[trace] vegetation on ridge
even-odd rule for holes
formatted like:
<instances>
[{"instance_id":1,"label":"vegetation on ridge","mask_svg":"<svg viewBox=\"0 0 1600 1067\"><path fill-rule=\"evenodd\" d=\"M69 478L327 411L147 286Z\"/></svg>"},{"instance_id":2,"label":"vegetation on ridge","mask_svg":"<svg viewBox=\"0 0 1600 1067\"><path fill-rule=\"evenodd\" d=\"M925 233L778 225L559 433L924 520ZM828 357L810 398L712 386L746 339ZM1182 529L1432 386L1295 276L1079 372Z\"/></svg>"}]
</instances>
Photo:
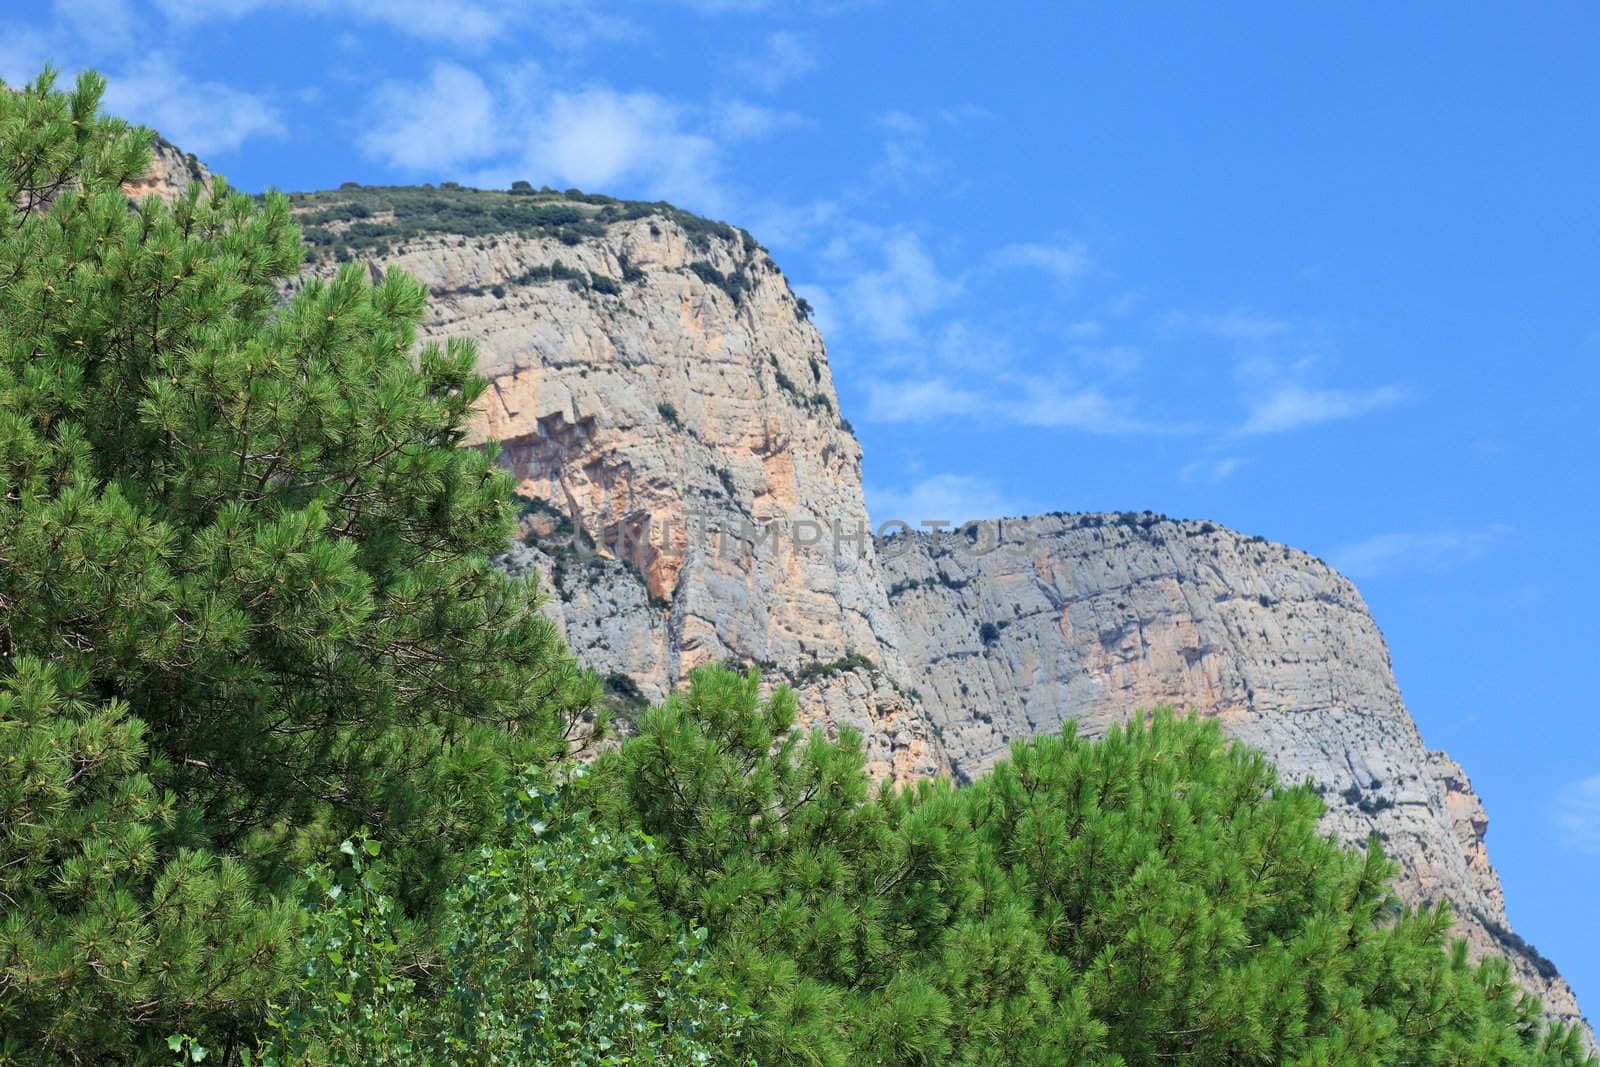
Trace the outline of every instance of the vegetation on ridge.
<instances>
[{"instance_id":1,"label":"vegetation on ridge","mask_svg":"<svg viewBox=\"0 0 1600 1067\"><path fill-rule=\"evenodd\" d=\"M287 199L205 191L129 206L119 188L146 163L149 135L98 115L99 78L60 94L48 72L20 94L0 93L0 198L13 207L0 247L0 838L0 1063L731 1065L1261 1063L1586 1064L1576 1031L1547 1025L1499 958L1469 966L1463 944L1443 949L1448 912L1399 908L1379 846L1343 851L1316 831L1322 801L1207 724L1159 711L1094 743L1070 735L1022 744L983 781L872 787L858 736L799 732L789 690L762 696L759 676L706 667L587 769L568 760L600 695L539 612L538 590L488 565L514 529L509 480L487 451L462 449L467 414L482 390L467 343L413 347L425 296L411 279L349 267L279 305L276 282L302 265Z\"/></svg>"},{"instance_id":2,"label":"vegetation on ridge","mask_svg":"<svg viewBox=\"0 0 1600 1067\"><path fill-rule=\"evenodd\" d=\"M602 236L611 223L654 217L667 219L684 230L696 250L709 251L715 239L738 246L747 258L759 248L749 236L727 224L698 216L663 202L626 201L570 189L562 193L548 188L512 192L475 189L451 183L435 186L369 186L347 183L334 190L288 194L288 202L312 255L327 255L341 261L368 256L381 257L404 242L427 234L477 239L513 234L550 237L574 245L586 238Z\"/></svg>"}]
</instances>

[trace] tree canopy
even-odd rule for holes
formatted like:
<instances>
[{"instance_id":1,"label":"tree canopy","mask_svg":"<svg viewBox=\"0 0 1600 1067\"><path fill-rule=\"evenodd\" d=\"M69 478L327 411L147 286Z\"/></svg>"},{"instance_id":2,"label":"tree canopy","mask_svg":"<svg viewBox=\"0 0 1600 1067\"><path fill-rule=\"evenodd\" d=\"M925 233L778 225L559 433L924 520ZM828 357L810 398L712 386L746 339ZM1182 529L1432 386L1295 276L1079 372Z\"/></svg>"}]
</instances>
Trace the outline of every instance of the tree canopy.
<instances>
[{"instance_id":1,"label":"tree canopy","mask_svg":"<svg viewBox=\"0 0 1600 1067\"><path fill-rule=\"evenodd\" d=\"M1283 784L1263 756L1223 738L1215 723L1159 710L1093 741L1068 734L1015 744L1009 758L968 788L926 781L911 789L869 788L858 738L795 734L793 700L784 691L762 700L757 679L710 668L640 722L641 734L601 760L589 782L597 805L653 839L651 911L635 920L643 931L697 924L709 929L716 963L754 1015L750 1041L759 1063L881 1064L1413 1063L1465 1065L1586 1062L1578 1033L1542 1023L1539 1001L1516 986L1502 958L1469 965L1464 943L1447 946L1448 908L1405 910L1387 887L1393 870L1375 839L1363 850L1344 850L1317 830L1323 804L1310 784Z\"/></svg>"},{"instance_id":2,"label":"tree canopy","mask_svg":"<svg viewBox=\"0 0 1600 1067\"><path fill-rule=\"evenodd\" d=\"M130 204L120 187L146 169L150 135L97 112L102 80L87 74L63 94L48 73L18 93L0 92L0 201L13 205L0 238L0 647L5 774L0 887L10 901L0 933L0 1027L10 1040L81 1050L149 1041L181 1020L243 1031L284 978L301 868L360 826L383 838L405 875L395 891L419 914L495 818L509 767L550 760L596 697L593 681L580 676L530 589L486 564L510 533L509 481L486 451L460 448L479 392L470 343L415 346L425 290L398 272L373 286L357 267L282 299L282 285L301 265L301 245L282 196L253 200L216 185Z\"/></svg>"}]
</instances>

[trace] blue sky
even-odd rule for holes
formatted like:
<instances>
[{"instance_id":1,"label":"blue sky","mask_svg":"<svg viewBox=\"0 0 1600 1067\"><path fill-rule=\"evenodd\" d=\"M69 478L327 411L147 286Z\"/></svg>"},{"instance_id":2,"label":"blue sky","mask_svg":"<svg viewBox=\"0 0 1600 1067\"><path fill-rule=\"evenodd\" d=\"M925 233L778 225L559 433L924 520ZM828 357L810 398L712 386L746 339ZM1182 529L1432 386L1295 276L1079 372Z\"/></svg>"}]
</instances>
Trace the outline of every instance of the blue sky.
<instances>
[{"instance_id":1,"label":"blue sky","mask_svg":"<svg viewBox=\"0 0 1600 1067\"><path fill-rule=\"evenodd\" d=\"M750 228L818 310L842 400L864 446L869 504L876 518L960 518L1050 510L1150 510L1220 522L1320 554L1358 581L1390 643L1398 680L1426 740L1463 763L1492 815L1489 843L1517 930L1555 959L1592 1013L1600 1003L1600 928L1591 909L1600 870L1600 730L1593 702L1597 615L1596 407L1600 397L1600 111L1600 10L1588 5L1372 5L1353 15L1299 5L1171 6L687 0L634 3L297 0L95 0L0 16L0 77L20 82L48 58L69 71L91 64L112 77L111 106L200 154L245 190L442 180L502 186L514 179L673 202Z\"/></svg>"}]
</instances>

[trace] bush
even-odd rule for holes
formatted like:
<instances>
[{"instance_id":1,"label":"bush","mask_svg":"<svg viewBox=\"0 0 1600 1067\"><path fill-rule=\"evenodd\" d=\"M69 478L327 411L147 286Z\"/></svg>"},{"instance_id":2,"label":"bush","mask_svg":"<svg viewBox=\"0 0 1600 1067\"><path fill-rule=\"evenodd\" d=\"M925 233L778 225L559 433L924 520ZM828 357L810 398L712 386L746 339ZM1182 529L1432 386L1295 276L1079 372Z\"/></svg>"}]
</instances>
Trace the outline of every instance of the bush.
<instances>
[{"instance_id":1,"label":"bush","mask_svg":"<svg viewBox=\"0 0 1600 1067\"><path fill-rule=\"evenodd\" d=\"M507 798L501 840L480 848L447 894L440 964L431 974L416 968L403 949L412 938L388 889L377 840L359 836L341 844L343 863L309 872L319 896L305 944L306 970L293 993L275 1006L262 1062L270 1067L427 1063L437 1064L587 1065L749 1063L737 1050L749 1018L729 1006L729 990L706 966L705 930L660 931L671 981L641 966L642 945L627 916L640 910L647 884L636 873L650 861L652 845L640 836L595 825L589 812L566 801L564 787L536 776Z\"/></svg>"}]
</instances>

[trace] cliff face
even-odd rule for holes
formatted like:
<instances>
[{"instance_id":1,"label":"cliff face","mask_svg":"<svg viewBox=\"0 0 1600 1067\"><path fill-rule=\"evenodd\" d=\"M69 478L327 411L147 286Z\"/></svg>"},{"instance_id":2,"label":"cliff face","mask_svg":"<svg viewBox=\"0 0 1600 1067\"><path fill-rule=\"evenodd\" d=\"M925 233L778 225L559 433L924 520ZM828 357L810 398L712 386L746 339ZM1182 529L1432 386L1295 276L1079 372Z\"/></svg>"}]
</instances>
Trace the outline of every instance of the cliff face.
<instances>
[{"instance_id":1,"label":"cliff face","mask_svg":"<svg viewBox=\"0 0 1600 1067\"><path fill-rule=\"evenodd\" d=\"M1542 961L1519 950L1507 928L1502 890L1485 848L1487 817L1463 770L1443 752L1427 750L1401 699L1385 642L1355 586L1313 556L1205 523L1174 521L1148 515L1055 515L980 523L957 535L902 537L881 544L879 554L904 636L903 657L918 676L926 706L958 775L982 774L1013 739L1057 731L1071 718L1090 737L1150 706L1173 705L1216 719L1227 734L1268 754L1287 781L1314 780L1328 807L1323 827L1347 843L1361 845L1374 833L1400 868L1397 890L1410 903L1450 901L1475 953L1503 953L1551 1011L1570 1022L1579 1016L1571 991Z\"/></svg>"},{"instance_id":2,"label":"cliff face","mask_svg":"<svg viewBox=\"0 0 1600 1067\"><path fill-rule=\"evenodd\" d=\"M208 192L212 186L212 176L205 166L193 153L185 153L164 139L158 137L151 142L151 166L143 178L124 186L124 193L133 198L156 196L171 198L186 192L191 181L199 181Z\"/></svg>"},{"instance_id":3,"label":"cliff face","mask_svg":"<svg viewBox=\"0 0 1600 1067\"><path fill-rule=\"evenodd\" d=\"M1156 703L1195 709L1272 758L1289 781L1312 777L1324 791L1327 830L1354 845L1375 831L1402 869L1398 890L1410 903L1450 899L1475 953L1503 953L1554 1014L1572 1021L1578 1010L1565 983L1508 932L1499 882L1485 851L1486 814L1459 765L1424 745L1400 698L1383 640L1355 587L1310 555L1212 526L1143 516L1049 516L982 523L965 533L872 540L862 500L859 447L840 416L823 345L773 262L746 234L656 205L621 205L602 198L348 189L296 198L323 274L341 257L411 272L433 292L428 334L476 338L491 387L480 423L528 499L521 540L510 547L502 565L547 577L553 613L580 659L637 700L659 698L697 664L724 659L760 665L768 682L795 685L807 723L860 730L876 776L979 775L1014 739L1057 730L1071 718L1089 735Z\"/></svg>"},{"instance_id":4,"label":"cliff face","mask_svg":"<svg viewBox=\"0 0 1600 1067\"><path fill-rule=\"evenodd\" d=\"M898 630L877 565L861 492L859 445L841 420L821 340L765 250L731 227L706 228L672 211L618 219L574 242L573 226L589 228L602 205L560 202L581 216L558 229L472 238L425 232L399 240L371 269L399 268L419 278L433 293L427 334L476 338L481 371L493 381L478 426L481 439L496 439L523 495L544 504L528 514L525 543L513 546L505 564L548 576L554 613L584 665L631 678L646 699L659 699L699 664L716 660L762 664L773 680L793 683L806 722L861 731L874 773L900 780L949 772L927 718L911 696L897 650Z\"/></svg>"}]
</instances>

